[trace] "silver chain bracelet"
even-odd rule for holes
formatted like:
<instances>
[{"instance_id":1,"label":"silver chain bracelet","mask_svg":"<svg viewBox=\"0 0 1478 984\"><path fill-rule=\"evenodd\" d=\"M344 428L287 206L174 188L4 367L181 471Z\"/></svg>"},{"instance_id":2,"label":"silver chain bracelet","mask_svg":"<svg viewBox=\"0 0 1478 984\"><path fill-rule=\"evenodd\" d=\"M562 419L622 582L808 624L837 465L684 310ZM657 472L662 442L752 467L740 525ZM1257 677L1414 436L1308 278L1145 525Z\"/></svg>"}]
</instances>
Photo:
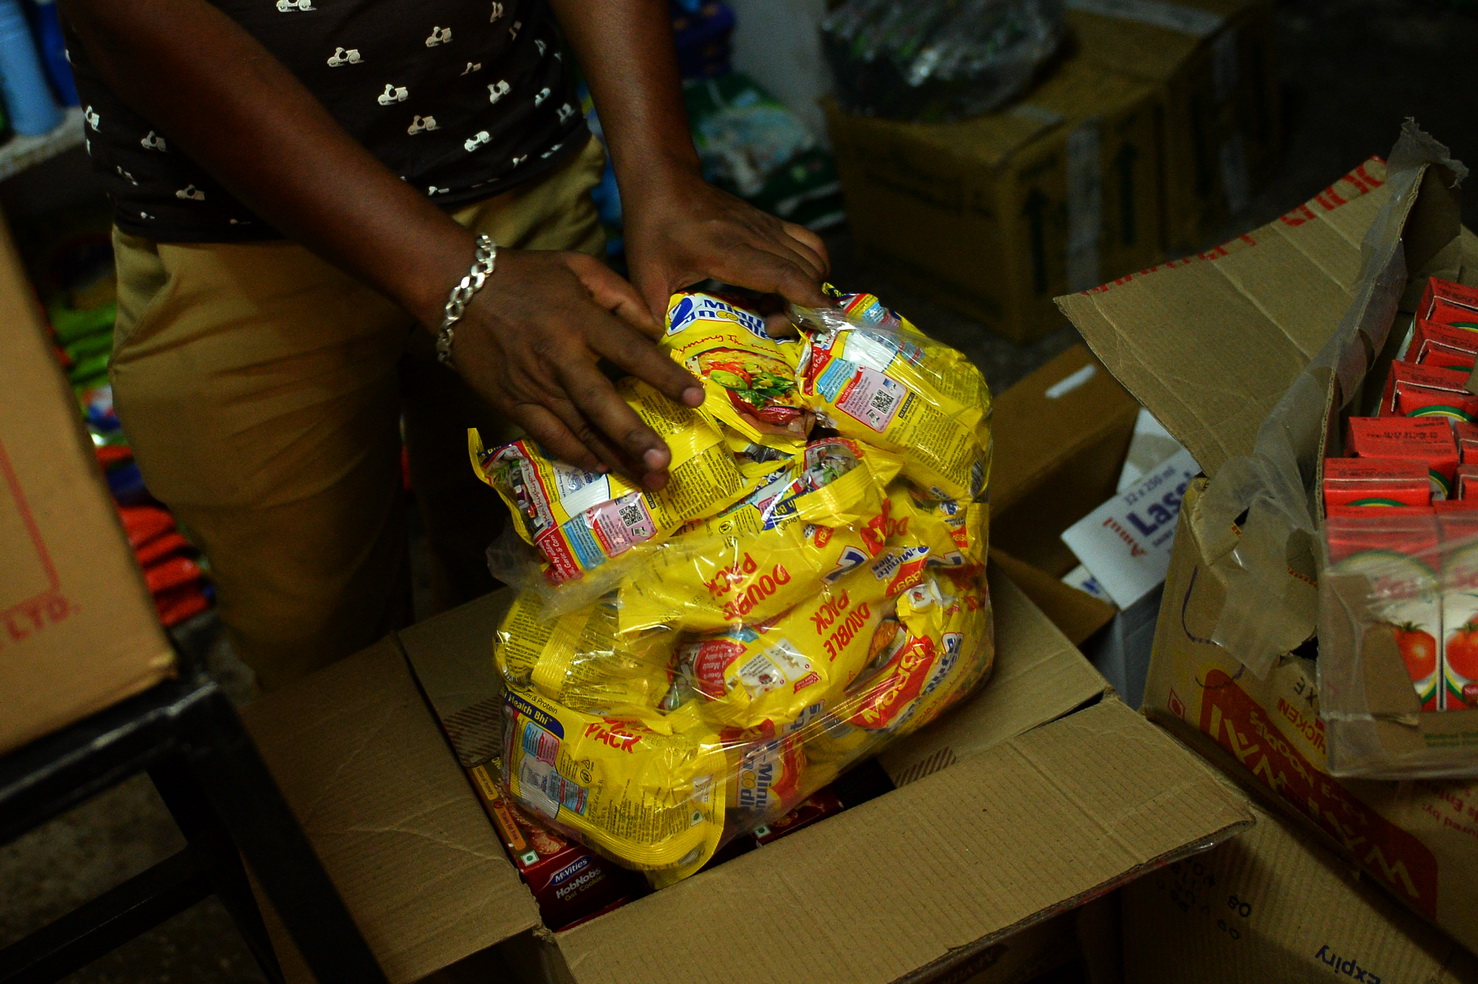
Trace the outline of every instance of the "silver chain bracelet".
<instances>
[{"instance_id":1,"label":"silver chain bracelet","mask_svg":"<svg viewBox=\"0 0 1478 984\"><path fill-rule=\"evenodd\" d=\"M466 306L494 272L497 258L497 245L488 234L479 234L476 238L475 260L468 274L453 288L445 305L443 319L436 336L436 353L438 361L443 364L451 364L455 327L464 315Z\"/></svg>"}]
</instances>

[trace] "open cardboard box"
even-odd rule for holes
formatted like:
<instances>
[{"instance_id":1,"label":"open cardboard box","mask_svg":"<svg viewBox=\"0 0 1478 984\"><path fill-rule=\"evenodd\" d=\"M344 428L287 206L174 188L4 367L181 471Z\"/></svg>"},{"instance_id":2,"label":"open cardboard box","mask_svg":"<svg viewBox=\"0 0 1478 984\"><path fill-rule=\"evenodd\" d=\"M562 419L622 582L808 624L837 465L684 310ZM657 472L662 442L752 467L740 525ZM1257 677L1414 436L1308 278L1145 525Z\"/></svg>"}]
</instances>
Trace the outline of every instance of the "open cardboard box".
<instances>
[{"instance_id":1,"label":"open cardboard box","mask_svg":"<svg viewBox=\"0 0 1478 984\"><path fill-rule=\"evenodd\" d=\"M1061 534L1115 496L1136 429L1140 405L1084 346L1076 344L996 397L992 422L995 456L991 485L991 557L1085 654L1131 706L1139 706L1161 594L1153 590L1123 610L1063 580L1080 562ZM1160 461L1139 462L1147 472Z\"/></svg>"},{"instance_id":2,"label":"open cardboard box","mask_svg":"<svg viewBox=\"0 0 1478 984\"><path fill-rule=\"evenodd\" d=\"M898 789L564 932L548 933L470 786L465 769L490 755L500 705L489 643L510 597L500 592L424 623L246 708L245 716L264 757L392 983L415 982L506 941L532 959L543 979L581 984L649 984L791 979L856 984L930 980L960 967L1013 935L1175 858L1206 848L1248 824L1246 806L1180 745L1117 701L1079 653L1007 578L991 572L999 660L991 683L937 724L892 747L881 760ZM285 945L290 980L308 979Z\"/></svg>"},{"instance_id":3,"label":"open cardboard box","mask_svg":"<svg viewBox=\"0 0 1478 984\"><path fill-rule=\"evenodd\" d=\"M0 223L0 379L0 613L0 755L148 688L172 673L176 662L109 495L70 387L48 346L40 306L6 226Z\"/></svg>"},{"instance_id":4,"label":"open cardboard box","mask_svg":"<svg viewBox=\"0 0 1478 984\"><path fill-rule=\"evenodd\" d=\"M1125 887L1121 893L1126 984L1244 984L1248 982L1303 982L1341 976L1352 981L1463 984L1478 980L1478 959L1387 897L1306 831L1255 808L1256 828L1192 860L1171 864Z\"/></svg>"},{"instance_id":5,"label":"open cardboard box","mask_svg":"<svg viewBox=\"0 0 1478 984\"><path fill-rule=\"evenodd\" d=\"M1472 234L1460 229L1452 189L1454 169L1441 148L1411 128L1391 156L1391 166L1371 160L1283 218L1213 251L1058 301L1099 357L1192 453L1206 474L1187 494L1161 609L1145 703L1146 711L1289 812L1309 820L1397 896L1471 948L1478 948L1478 782L1374 782L1332 779L1327 746L1347 728L1393 749L1426 747L1425 735L1464 724L1468 711L1423 714L1403 723L1378 717L1379 702L1339 693L1340 713L1329 717L1331 692L1321 693L1306 645L1317 617L1317 499L1310 493L1326 453L1337 453L1342 409L1367 373L1379 382L1401 327L1390 331L1399 310L1410 311L1428 274L1471 281L1478 273Z\"/></svg>"}]
</instances>

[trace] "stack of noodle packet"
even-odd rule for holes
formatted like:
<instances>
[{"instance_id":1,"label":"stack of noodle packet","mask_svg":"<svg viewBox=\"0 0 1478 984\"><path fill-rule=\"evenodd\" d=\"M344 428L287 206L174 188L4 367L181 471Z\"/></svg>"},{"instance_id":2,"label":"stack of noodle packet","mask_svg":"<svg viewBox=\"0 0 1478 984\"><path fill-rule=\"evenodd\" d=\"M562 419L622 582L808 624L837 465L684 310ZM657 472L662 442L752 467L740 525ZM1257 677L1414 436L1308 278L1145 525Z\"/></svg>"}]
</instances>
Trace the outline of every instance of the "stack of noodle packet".
<instances>
[{"instance_id":1,"label":"stack of noodle packet","mask_svg":"<svg viewBox=\"0 0 1478 984\"><path fill-rule=\"evenodd\" d=\"M588 473L552 459L531 439L489 449L469 431L472 465L508 506L525 562L496 572L521 588L493 641L493 658L506 689L500 778L507 796L553 827L664 886L697 872L727 840L774 821L858 760L934 720L989 679L994 656L991 604L985 581L991 404L984 377L961 353L928 337L873 296L830 291L835 309L789 309L790 333L773 333L765 317L738 297L691 291L672 296L661 347L703 382L706 400L696 409L677 404L635 379L620 381L621 394L673 449L669 483L650 493L616 475Z\"/></svg>"}]
</instances>

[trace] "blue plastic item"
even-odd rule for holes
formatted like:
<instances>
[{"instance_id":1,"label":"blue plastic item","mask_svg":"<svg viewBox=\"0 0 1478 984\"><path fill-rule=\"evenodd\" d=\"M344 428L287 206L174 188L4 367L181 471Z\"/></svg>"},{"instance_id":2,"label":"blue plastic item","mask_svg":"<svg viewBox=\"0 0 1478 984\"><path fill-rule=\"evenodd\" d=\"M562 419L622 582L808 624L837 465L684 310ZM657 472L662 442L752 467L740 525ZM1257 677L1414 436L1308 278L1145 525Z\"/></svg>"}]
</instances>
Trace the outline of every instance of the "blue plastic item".
<instances>
[{"instance_id":1,"label":"blue plastic item","mask_svg":"<svg viewBox=\"0 0 1478 984\"><path fill-rule=\"evenodd\" d=\"M63 106L79 106L79 99L70 64L67 59L65 44L56 0L29 0L31 19L38 49L55 95Z\"/></svg>"},{"instance_id":2,"label":"blue plastic item","mask_svg":"<svg viewBox=\"0 0 1478 984\"><path fill-rule=\"evenodd\" d=\"M52 94L28 21L18 0L0 0L0 87L13 131L20 135L43 135L57 127L63 120L62 109Z\"/></svg>"}]
</instances>

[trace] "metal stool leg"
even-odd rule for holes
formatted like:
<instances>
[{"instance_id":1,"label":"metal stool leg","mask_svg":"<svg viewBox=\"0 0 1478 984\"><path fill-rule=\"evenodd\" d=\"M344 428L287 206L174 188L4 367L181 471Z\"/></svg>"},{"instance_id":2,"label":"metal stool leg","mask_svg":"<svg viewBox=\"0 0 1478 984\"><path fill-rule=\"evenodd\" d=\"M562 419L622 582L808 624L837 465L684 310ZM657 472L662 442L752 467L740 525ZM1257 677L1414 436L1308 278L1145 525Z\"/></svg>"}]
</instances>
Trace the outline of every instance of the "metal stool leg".
<instances>
[{"instance_id":1,"label":"metal stool leg","mask_svg":"<svg viewBox=\"0 0 1478 984\"><path fill-rule=\"evenodd\" d=\"M230 703L220 690L193 705L180 720L181 736L192 773L279 914L307 964L321 984L385 984L383 974L275 784Z\"/></svg>"},{"instance_id":2,"label":"metal stool leg","mask_svg":"<svg viewBox=\"0 0 1478 984\"><path fill-rule=\"evenodd\" d=\"M222 820L200 788L188 764L176 755L153 765L149 772L156 788L191 847L198 852L209 881L209 889L224 905L252 955L268 980L274 984L281 984L283 976L239 854Z\"/></svg>"}]
</instances>

